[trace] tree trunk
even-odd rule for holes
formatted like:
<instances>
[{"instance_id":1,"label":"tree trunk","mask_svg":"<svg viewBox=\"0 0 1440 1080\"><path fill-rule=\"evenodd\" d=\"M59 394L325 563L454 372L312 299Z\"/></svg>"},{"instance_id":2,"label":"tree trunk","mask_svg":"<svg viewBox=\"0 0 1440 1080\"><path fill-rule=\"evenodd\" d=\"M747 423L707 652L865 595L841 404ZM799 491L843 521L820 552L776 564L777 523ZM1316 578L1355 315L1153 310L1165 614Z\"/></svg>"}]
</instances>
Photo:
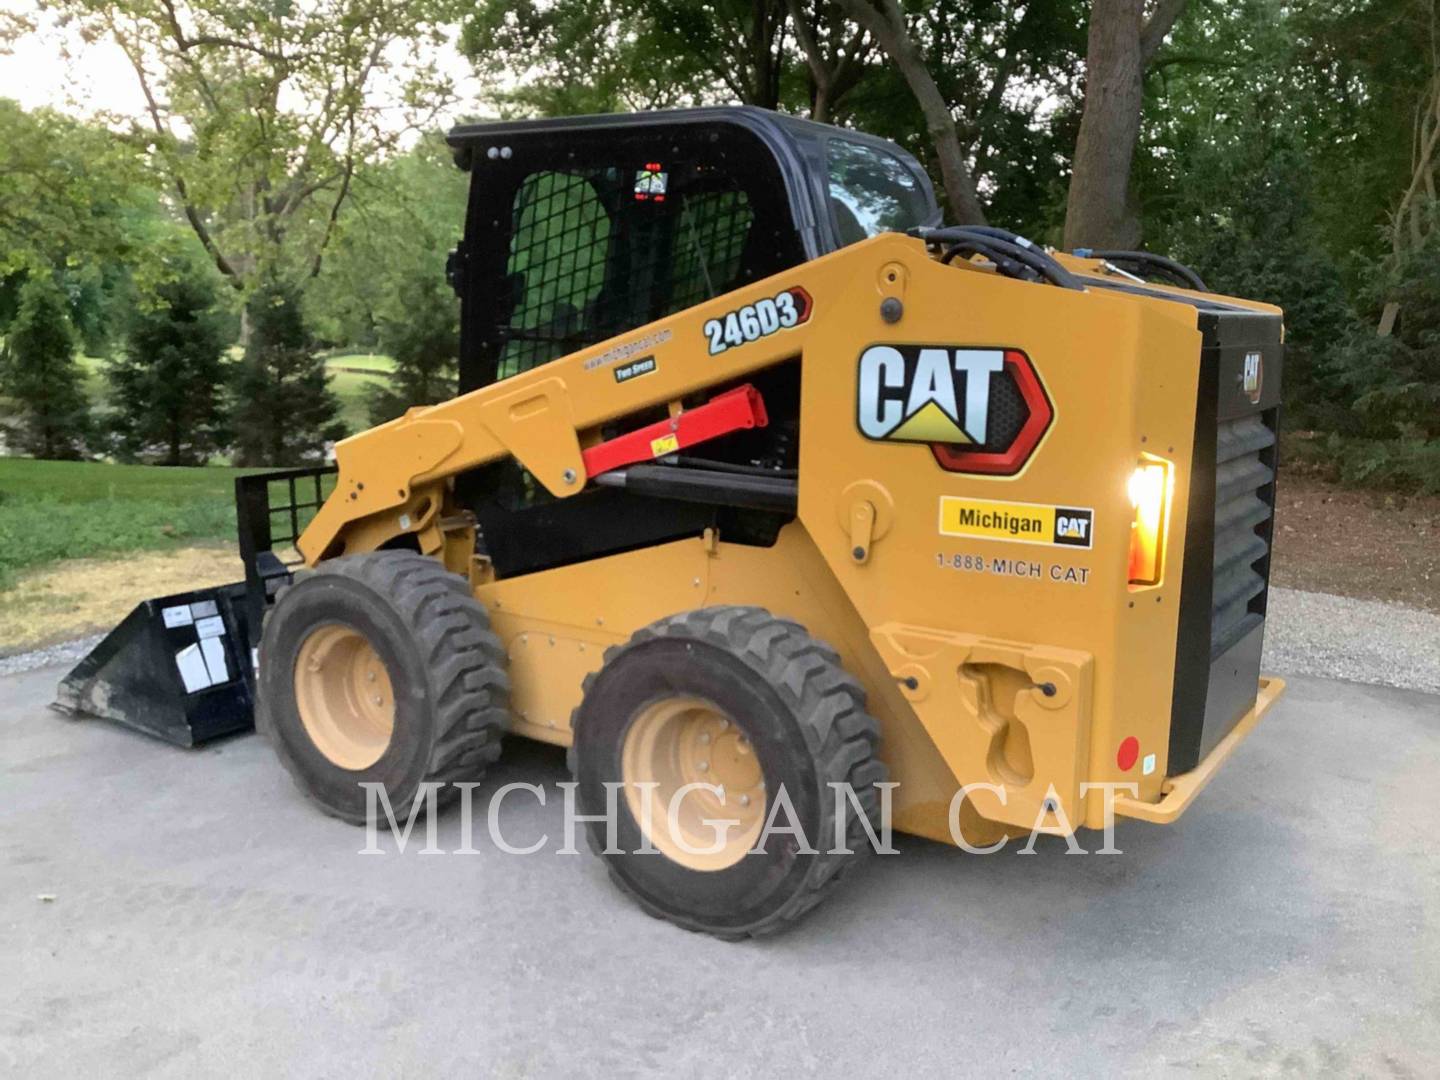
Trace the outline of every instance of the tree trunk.
<instances>
[{"instance_id":1,"label":"tree trunk","mask_svg":"<svg viewBox=\"0 0 1440 1080\"><path fill-rule=\"evenodd\" d=\"M783 5L776 5L773 0L753 0L749 43L751 85L746 103L773 110L779 108L779 68L774 51L776 38L783 34L786 12Z\"/></svg>"},{"instance_id":2,"label":"tree trunk","mask_svg":"<svg viewBox=\"0 0 1440 1080\"><path fill-rule=\"evenodd\" d=\"M1094 0L1088 36L1085 104L1068 195L1064 247L1133 248L1140 243L1140 223L1129 196L1130 168L1139 131L1143 94L1140 46L1142 0Z\"/></svg>"},{"instance_id":3,"label":"tree trunk","mask_svg":"<svg viewBox=\"0 0 1440 1080\"><path fill-rule=\"evenodd\" d=\"M920 49L907 29L898 0L878 0L880 7L872 6L869 0L841 0L846 13L859 25L866 28L899 69L921 108L940 166L951 217L959 224L984 224L986 220L969 170L960 147L955 121L949 106L929 72Z\"/></svg>"},{"instance_id":4,"label":"tree trunk","mask_svg":"<svg viewBox=\"0 0 1440 1080\"><path fill-rule=\"evenodd\" d=\"M1149 20L1144 19L1145 0L1093 0L1088 34L1085 105L1073 163L1063 241L1065 247L1134 248L1141 243L1141 222L1130 184L1131 167L1140 129L1144 71L1185 5L1185 0L1159 0Z\"/></svg>"},{"instance_id":5,"label":"tree trunk","mask_svg":"<svg viewBox=\"0 0 1440 1080\"><path fill-rule=\"evenodd\" d=\"M811 119L821 123L830 123L830 106L828 96L828 90L824 87L816 84L812 98Z\"/></svg>"}]
</instances>

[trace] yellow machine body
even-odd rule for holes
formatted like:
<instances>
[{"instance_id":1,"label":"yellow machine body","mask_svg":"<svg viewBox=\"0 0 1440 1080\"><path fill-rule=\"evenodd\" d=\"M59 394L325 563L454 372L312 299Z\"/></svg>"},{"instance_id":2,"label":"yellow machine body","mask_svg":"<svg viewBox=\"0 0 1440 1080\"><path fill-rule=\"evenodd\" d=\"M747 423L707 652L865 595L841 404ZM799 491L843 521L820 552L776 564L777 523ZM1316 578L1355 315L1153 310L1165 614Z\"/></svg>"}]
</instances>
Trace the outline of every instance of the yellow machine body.
<instances>
[{"instance_id":1,"label":"yellow machine body","mask_svg":"<svg viewBox=\"0 0 1440 1080\"><path fill-rule=\"evenodd\" d=\"M604 650L657 618L709 604L753 604L798 621L834 646L866 688L892 782L895 827L941 841L954 840L955 793L971 788L959 811L962 834L977 842L1034 828L1060 833L1104 824L1107 796L1121 815L1166 822L1180 813L1281 691L1279 680L1261 680L1254 706L1194 768L1172 776L1168 747L1180 632L1180 557L1187 537L1202 342L1195 307L1165 299L1162 290L1063 289L1009 279L968 261L942 265L919 240L891 233L864 241L579 352L345 440L337 446L338 485L298 543L307 563L379 548L405 535L469 580L508 650L514 733L566 746L583 678L601 664ZM796 357L800 364L798 514L771 547L736 544L715 533L500 580L475 551L474 523L451 498L454 477L485 463L512 456L554 497L571 498L588 483L582 452L600 439L599 429L656 406L671 407ZM1013 476L951 472L941 467L927 442L867 436L857 422L861 354L881 345L1012 349L1028 357L1054 415ZM1165 465L1164 540L1155 584L1131 583L1132 475L1145 460ZM795 288L809 296L808 319L714 355L707 349L708 321ZM1005 513L1038 514L1058 531L1073 508L1088 512L1082 544L1035 542L1006 531ZM644 378L617 381L612 366L642 354L655 360ZM1084 283L1107 275L1101 261L1057 256ZM1228 299L1227 305L1275 314L1275 308ZM1117 798L1093 785L1133 785Z\"/></svg>"}]
</instances>

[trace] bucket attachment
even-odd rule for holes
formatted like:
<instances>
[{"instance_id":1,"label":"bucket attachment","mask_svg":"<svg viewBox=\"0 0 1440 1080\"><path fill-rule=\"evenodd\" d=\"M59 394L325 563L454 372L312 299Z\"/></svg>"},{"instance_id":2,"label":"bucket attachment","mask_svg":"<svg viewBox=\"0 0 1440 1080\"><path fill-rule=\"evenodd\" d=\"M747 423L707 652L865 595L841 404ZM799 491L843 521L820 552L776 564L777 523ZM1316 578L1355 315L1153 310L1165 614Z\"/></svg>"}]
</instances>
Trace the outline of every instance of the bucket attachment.
<instances>
[{"instance_id":1,"label":"bucket attachment","mask_svg":"<svg viewBox=\"0 0 1440 1080\"><path fill-rule=\"evenodd\" d=\"M334 486L335 467L322 466L244 475L235 482L239 548L247 579L230 585L181 593L143 601L72 670L59 685L54 709L71 715L111 720L182 746L196 746L211 739L253 729L256 653L265 612L278 590L291 580L291 567L300 560L292 545Z\"/></svg>"},{"instance_id":2,"label":"bucket attachment","mask_svg":"<svg viewBox=\"0 0 1440 1080\"><path fill-rule=\"evenodd\" d=\"M60 683L54 708L75 716L112 720L182 746L193 746L217 737L253 729L253 660L246 609L246 585L241 583L147 600L136 606Z\"/></svg>"}]
</instances>

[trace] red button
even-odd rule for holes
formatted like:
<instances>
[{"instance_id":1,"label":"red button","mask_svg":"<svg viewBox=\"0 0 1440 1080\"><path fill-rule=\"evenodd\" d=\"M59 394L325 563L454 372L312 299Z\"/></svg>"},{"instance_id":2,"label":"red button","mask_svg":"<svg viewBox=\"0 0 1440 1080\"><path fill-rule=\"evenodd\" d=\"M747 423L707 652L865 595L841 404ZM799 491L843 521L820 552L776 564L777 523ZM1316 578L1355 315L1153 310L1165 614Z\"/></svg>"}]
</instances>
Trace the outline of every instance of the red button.
<instances>
[{"instance_id":1,"label":"red button","mask_svg":"<svg viewBox=\"0 0 1440 1080\"><path fill-rule=\"evenodd\" d=\"M1118 749L1116 757L1117 764L1122 771L1127 771L1133 768L1139 756L1140 745L1137 737L1131 736L1123 740Z\"/></svg>"}]
</instances>

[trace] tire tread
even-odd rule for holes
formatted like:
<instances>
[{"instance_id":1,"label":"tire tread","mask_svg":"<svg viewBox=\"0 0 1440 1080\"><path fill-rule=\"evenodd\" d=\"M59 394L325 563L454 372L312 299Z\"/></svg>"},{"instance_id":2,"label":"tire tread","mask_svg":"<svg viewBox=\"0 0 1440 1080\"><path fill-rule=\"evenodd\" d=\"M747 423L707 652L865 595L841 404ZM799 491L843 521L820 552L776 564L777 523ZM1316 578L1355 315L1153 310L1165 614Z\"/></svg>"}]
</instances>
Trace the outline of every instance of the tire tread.
<instances>
[{"instance_id":1,"label":"tire tread","mask_svg":"<svg viewBox=\"0 0 1440 1080\"><path fill-rule=\"evenodd\" d=\"M379 596L403 621L419 652L430 686L430 699L436 715L434 737L421 783L444 782L440 795L447 795L453 782L477 780L500 755L502 738L508 728L510 681L503 667L504 647L491 628L486 610L474 597L464 579L431 557L410 551L388 550L337 558L320 564L310 576L340 575L357 582ZM277 754L300 788L309 793L305 779L286 753ZM269 737L271 722L263 705L257 709L257 727ZM401 805L391 803L396 816L408 815L415 793L409 793ZM326 813L349 820L348 816L315 799ZM277 595L276 604L282 603L288 588Z\"/></svg>"},{"instance_id":2,"label":"tire tread","mask_svg":"<svg viewBox=\"0 0 1440 1080\"><path fill-rule=\"evenodd\" d=\"M875 755L881 734L878 721L866 711L864 686L841 666L837 651L815 638L800 624L755 606L726 605L689 610L652 623L633 634L629 642L606 649L603 666L585 677L583 691L587 695L601 670L629 647L659 638L684 638L709 644L735 656L781 696L801 727L814 758L820 783L850 782L873 828L879 829L879 796L874 784L885 781L887 769ZM821 836L810 839L820 853L811 857L806 884L762 922L733 933L722 933L654 906L619 874L609 858L604 858L612 881L647 913L691 930L733 941L765 936L791 925L822 900L870 848L863 824L850 813L845 839L852 855L830 854L834 832L834 801L822 798ZM602 854L605 839L592 825L586 830L593 852ZM566 756L573 779L579 777L574 744ZM572 714L572 727L578 721L580 708Z\"/></svg>"}]
</instances>

